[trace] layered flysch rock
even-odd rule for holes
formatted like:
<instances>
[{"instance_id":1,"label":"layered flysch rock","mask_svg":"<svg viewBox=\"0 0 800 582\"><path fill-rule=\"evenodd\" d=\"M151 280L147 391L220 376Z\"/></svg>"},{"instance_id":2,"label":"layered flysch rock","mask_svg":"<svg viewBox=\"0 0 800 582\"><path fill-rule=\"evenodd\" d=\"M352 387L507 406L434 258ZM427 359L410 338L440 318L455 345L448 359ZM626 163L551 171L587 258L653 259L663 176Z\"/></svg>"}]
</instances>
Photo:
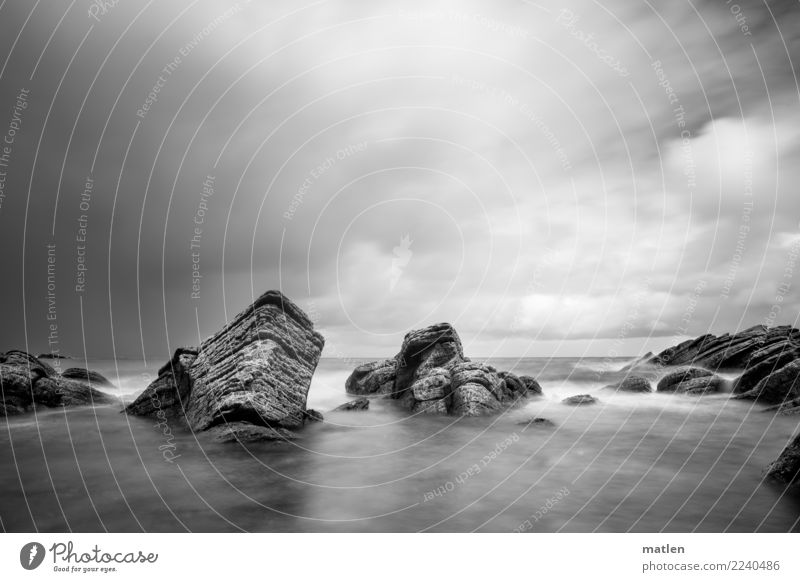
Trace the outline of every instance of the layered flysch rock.
<instances>
[{"instance_id":1,"label":"layered flysch rock","mask_svg":"<svg viewBox=\"0 0 800 582\"><path fill-rule=\"evenodd\" d=\"M52 366L25 352L17 350L12 350L0 355L0 416L16 415L31 411L38 406L52 407L110 403L115 399L92 387L88 380L79 380L62 376ZM96 372L87 372L87 376L95 376Z\"/></svg>"},{"instance_id":2,"label":"layered flysch rock","mask_svg":"<svg viewBox=\"0 0 800 582\"><path fill-rule=\"evenodd\" d=\"M324 339L313 327L313 323L303 311L278 291L268 291L198 348L181 348L160 371L159 376L126 410L129 414L183 417L191 429L200 431L215 428L219 440L252 440L256 438L286 438L292 430L302 427L307 417L307 393L324 345ZM252 426L265 427L272 430L254 430Z\"/></svg>"},{"instance_id":3,"label":"layered flysch rock","mask_svg":"<svg viewBox=\"0 0 800 582\"><path fill-rule=\"evenodd\" d=\"M720 336L707 334L669 348L650 358L647 363L665 366L698 366L710 369L748 369L765 362L775 360L792 353L791 360L800 357L800 331L789 326L769 327L758 325L732 335L727 333Z\"/></svg>"},{"instance_id":4,"label":"layered flysch rock","mask_svg":"<svg viewBox=\"0 0 800 582\"><path fill-rule=\"evenodd\" d=\"M669 348L656 355L648 354L627 367L623 371L651 369L655 367L681 367L679 371L669 374L659 382L658 390L699 394L722 391L726 387L724 380L713 373L719 370L733 370L743 372L733 383L731 390L736 398L753 400L767 404L784 404L800 397L800 330L788 326L768 327L759 325L737 333L718 336L707 334ZM677 377L683 374L683 370L690 370L687 377L678 383Z\"/></svg>"},{"instance_id":5,"label":"layered flysch rock","mask_svg":"<svg viewBox=\"0 0 800 582\"><path fill-rule=\"evenodd\" d=\"M395 358L373 362L357 367L346 381L347 393L362 395L383 395L396 399L406 408L414 413L443 414L478 416L496 413L512 405L522 402L527 396L541 394L541 388L534 378L498 371L493 366L471 361L464 356L462 344L457 332L450 324L442 323L409 332L405 337L399 353Z\"/></svg>"}]
</instances>

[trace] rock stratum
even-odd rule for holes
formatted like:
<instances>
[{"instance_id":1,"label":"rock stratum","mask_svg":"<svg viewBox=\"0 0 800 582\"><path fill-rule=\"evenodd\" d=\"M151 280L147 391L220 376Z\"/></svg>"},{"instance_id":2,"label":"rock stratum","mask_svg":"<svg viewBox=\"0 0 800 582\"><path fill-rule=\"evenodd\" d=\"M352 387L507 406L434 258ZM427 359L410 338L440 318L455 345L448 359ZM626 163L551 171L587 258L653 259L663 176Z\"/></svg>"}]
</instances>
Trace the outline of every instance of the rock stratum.
<instances>
[{"instance_id":1,"label":"rock stratum","mask_svg":"<svg viewBox=\"0 0 800 582\"><path fill-rule=\"evenodd\" d=\"M32 411L39 407L47 408L112 403L116 399L94 388L93 379L103 377L95 372L82 370L84 376L77 378L58 373L55 368L26 352L18 350L11 350L0 355L0 415L5 416L17 415Z\"/></svg>"},{"instance_id":2,"label":"rock stratum","mask_svg":"<svg viewBox=\"0 0 800 582\"><path fill-rule=\"evenodd\" d=\"M158 376L126 410L127 414L176 419L195 431L211 430L215 438L221 441L284 440L296 437L294 431L302 427L310 417L306 406L308 391L324 345L324 338L315 330L312 322L300 308L278 291L267 291L213 336L204 341L199 348L184 347L177 349L171 360L160 369Z\"/></svg>"},{"instance_id":3,"label":"rock stratum","mask_svg":"<svg viewBox=\"0 0 800 582\"><path fill-rule=\"evenodd\" d=\"M758 325L737 333L720 335L706 334L666 349L657 355L647 354L627 367L627 371L636 371L656 367L672 367L681 368L675 374L680 375L682 370L686 370L685 376L680 383L670 374L659 383L658 391L684 392L696 394L723 391L725 382L713 373L721 370L742 372L730 388L736 398L755 401L766 404L783 404L800 397L800 330L787 326L769 327Z\"/></svg>"},{"instance_id":4,"label":"rock stratum","mask_svg":"<svg viewBox=\"0 0 800 582\"><path fill-rule=\"evenodd\" d=\"M442 323L409 332L405 337L399 352L394 358L372 362L356 367L346 382L346 392L356 395L378 395L397 400L403 407L414 413L468 416L480 416L494 414L524 401L528 396L541 395L542 389L534 378L497 370L489 365L472 361L464 356L462 343L455 329L449 323Z\"/></svg>"}]
</instances>

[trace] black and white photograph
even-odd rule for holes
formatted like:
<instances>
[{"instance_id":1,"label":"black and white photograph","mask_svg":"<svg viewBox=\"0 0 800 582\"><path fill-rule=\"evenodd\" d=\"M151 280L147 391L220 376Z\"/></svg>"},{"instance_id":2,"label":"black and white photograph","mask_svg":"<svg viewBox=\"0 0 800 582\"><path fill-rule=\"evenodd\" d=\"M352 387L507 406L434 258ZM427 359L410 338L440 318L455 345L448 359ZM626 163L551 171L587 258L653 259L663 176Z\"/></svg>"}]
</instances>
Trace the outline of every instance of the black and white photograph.
<instances>
[{"instance_id":1,"label":"black and white photograph","mask_svg":"<svg viewBox=\"0 0 800 582\"><path fill-rule=\"evenodd\" d=\"M306 546L298 559L316 569L322 546L358 576L443 575L479 579L500 574L487 564L450 566L480 551L532 575L586 572L623 579L701 577L780 580L800 574L788 548L800 524L800 8L798 0L298 0L0 0L0 530L2 579L86 575L121 580L180 573L197 576L279 557L278 545ZM556 560L562 570L540 570L532 560ZM602 546L608 561L590 564Z\"/></svg>"}]
</instances>

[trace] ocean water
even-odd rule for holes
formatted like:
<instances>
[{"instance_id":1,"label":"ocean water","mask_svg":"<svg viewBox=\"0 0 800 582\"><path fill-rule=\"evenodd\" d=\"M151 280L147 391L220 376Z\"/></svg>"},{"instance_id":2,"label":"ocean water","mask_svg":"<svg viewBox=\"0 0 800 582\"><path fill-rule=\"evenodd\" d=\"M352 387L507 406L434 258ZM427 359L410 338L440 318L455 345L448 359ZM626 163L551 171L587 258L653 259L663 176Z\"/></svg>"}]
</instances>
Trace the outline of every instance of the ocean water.
<instances>
[{"instance_id":1,"label":"ocean water","mask_svg":"<svg viewBox=\"0 0 800 582\"><path fill-rule=\"evenodd\" d=\"M724 394L700 397L660 394L617 394L601 388L617 379L625 360L527 358L488 360L498 368L537 376L546 395L491 419L410 416L387 400L373 400L369 411L342 413L327 412L349 399L343 384L356 362L322 359L309 394L309 406L325 413L326 423L309 425L298 440L290 443L220 444L168 425L169 435L151 419L126 417L118 404L68 410L51 410L0 422L0 527L6 531L274 531L371 532L388 531L675 532L800 531L800 499L763 479L763 468L779 454L797 427L797 419L776 416L751 403L731 400ZM96 361L89 364L119 386L107 391L130 402L146 385L162 362ZM561 403L563 397L587 392L601 399L598 405L572 408ZM532 417L547 418L554 425L524 424Z\"/></svg>"}]
</instances>

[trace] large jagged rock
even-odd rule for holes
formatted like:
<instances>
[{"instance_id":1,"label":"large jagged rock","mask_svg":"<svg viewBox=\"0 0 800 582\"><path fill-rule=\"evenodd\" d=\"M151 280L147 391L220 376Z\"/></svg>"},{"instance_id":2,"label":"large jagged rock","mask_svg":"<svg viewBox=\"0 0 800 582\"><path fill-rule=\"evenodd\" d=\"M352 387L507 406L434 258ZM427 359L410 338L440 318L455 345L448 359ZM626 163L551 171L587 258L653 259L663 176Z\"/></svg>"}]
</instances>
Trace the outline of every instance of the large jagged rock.
<instances>
[{"instance_id":1,"label":"large jagged rock","mask_svg":"<svg viewBox=\"0 0 800 582\"><path fill-rule=\"evenodd\" d=\"M0 415L8 416L21 414L32 411L36 406L52 407L100 404L112 402L113 398L101 392L84 382L60 376L50 365L23 351L12 350L0 355Z\"/></svg>"},{"instance_id":2,"label":"large jagged rock","mask_svg":"<svg viewBox=\"0 0 800 582\"><path fill-rule=\"evenodd\" d=\"M796 486L800 484L800 433L798 433L788 445L784 449L778 458L767 467L766 472L768 477L783 484Z\"/></svg>"},{"instance_id":3,"label":"large jagged rock","mask_svg":"<svg viewBox=\"0 0 800 582\"><path fill-rule=\"evenodd\" d=\"M310 418L306 407L308 390L324 344L324 338L314 330L313 323L303 311L278 291L268 291L214 335L203 342L197 350L184 348L176 352L171 361L160 370L159 376L126 411L131 414L168 414L183 418L192 430L201 431L222 425L232 425L231 430L216 429L214 438L221 440L247 440L269 438L271 434L284 440L286 432L300 428ZM243 424L269 428L273 430L245 430Z\"/></svg>"},{"instance_id":4,"label":"large jagged rock","mask_svg":"<svg viewBox=\"0 0 800 582\"><path fill-rule=\"evenodd\" d=\"M362 365L356 368L346 382L347 393L362 395L377 394L390 395L413 413L478 416L495 413L522 401L528 396L541 394L541 388L534 378L527 376L520 377L510 372L499 372L491 366L471 361L464 356L461 340L453 327L445 322L409 332L405 337L399 353L395 358Z\"/></svg>"}]
</instances>

